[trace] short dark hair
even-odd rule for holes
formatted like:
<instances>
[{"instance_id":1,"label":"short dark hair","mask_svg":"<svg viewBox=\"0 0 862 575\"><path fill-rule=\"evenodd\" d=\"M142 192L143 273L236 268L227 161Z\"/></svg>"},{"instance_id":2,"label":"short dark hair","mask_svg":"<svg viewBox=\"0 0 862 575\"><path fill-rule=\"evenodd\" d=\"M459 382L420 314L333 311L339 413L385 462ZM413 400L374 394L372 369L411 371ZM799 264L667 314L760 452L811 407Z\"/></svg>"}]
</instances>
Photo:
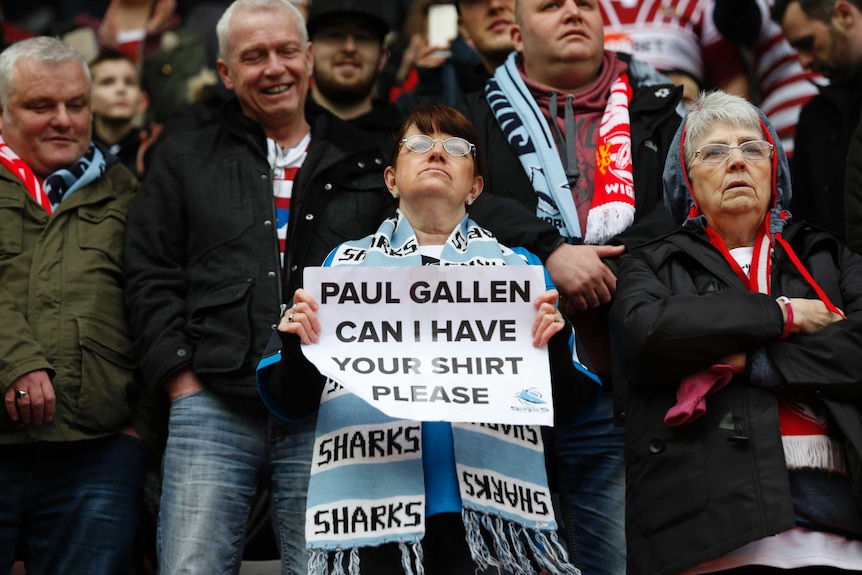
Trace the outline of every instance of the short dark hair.
<instances>
[{"instance_id":1,"label":"short dark hair","mask_svg":"<svg viewBox=\"0 0 862 575\"><path fill-rule=\"evenodd\" d=\"M800 8L804 14L810 18L825 22L829 22L833 11L833 7L836 0L776 0L770 9L770 14L773 20L780 25L783 20L787 10L792 3L798 3ZM851 3L856 4L855 0L851 0Z\"/></svg>"},{"instance_id":2,"label":"short dark hair","mask_svg":"<svg viewBox=\"0 0 862 575\"><path fill-rule=\"evenodd\" d=\"M397 132L390 158L390 165L394 167L399 154L401 143L410 127L414 125L423 133L441 132L466 139L475 146L477 140L477 136L472 124L463 114L454 108L433 102L424 102L416 106L408 115ZM476 147L474 157L474 175L479 176L483 174L480 150Z\"/></svg>"},{"instance_id":3,"label":"short dark hair","mask_svg":"<svg viewBox=\"0 0 862 575\"><path fill-rule=\"evenodd\" d=\"M92 60L89 65L91 71L99 64L110 61L125 61L131 64L138 72L138 76L140 80L140 68L136 61L128 55L117 50L107 49L100 52L97 57Z\"/></svg>"}]
</instances>

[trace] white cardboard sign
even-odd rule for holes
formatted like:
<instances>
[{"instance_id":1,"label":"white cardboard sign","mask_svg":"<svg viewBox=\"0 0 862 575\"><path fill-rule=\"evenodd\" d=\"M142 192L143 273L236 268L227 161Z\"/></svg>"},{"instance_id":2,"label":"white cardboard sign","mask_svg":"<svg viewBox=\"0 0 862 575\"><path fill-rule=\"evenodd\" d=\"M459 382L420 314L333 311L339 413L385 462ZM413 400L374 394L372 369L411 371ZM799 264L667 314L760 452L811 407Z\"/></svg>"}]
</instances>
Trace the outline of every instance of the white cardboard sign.
<instances>
[{"instance_id":1,"label":"white cardboard sign","mask_svg":"<svg viewBox=\"0 0 862 575\"><path fill-rule=\"evenodd\" d=\"M531 329L537 313L532 301L546 289L541 266L427 266L419 267L354 267L306 268L303 285L321 305L317 315L322 327L319 343L302 346L302 352L323 373L391 417L423 421L436 421L552 425L553 415L548 351L532 345Z\"/></svg>"}]
</instances>

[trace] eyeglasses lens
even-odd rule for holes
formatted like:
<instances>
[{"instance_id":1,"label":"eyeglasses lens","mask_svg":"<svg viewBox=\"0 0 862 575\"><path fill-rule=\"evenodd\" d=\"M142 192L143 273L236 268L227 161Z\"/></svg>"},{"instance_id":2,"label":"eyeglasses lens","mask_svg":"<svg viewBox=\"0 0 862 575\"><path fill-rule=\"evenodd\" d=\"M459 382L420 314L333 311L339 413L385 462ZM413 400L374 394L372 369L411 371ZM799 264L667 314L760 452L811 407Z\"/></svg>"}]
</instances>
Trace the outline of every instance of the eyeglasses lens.
<instances>
[{"instance_id":1,"label":"eyeglasses lens","mask_svg":"<svg viewBox=\"0 0 862 575\"><path fill-rule=\"evenodd\" d=\"M703 161L707 163L720 163L726 161L730 156L733 149L739 149L743 156L747 160L759 160L771 157L773 149L772 145L765 141L750 141L737 146L731 146L724 144L709 144L702 146L698 152Z\"/></svg>"},{"instance_id":2,"label":"eyeglasses lens","mask_svg":"<svg viewBox=\"0 0 862 575\"><path fill-rule=\"evenodd\" d=\"M417 153L426 153L430 151L438 141L426 135L419 134L404 139L403 142L410 151ZM453 137L442 140L443 147L446 152L453 156L460 157L465 156L470 153L472 146L467 140L459 137Z\"/></svg>"}]
</instances>

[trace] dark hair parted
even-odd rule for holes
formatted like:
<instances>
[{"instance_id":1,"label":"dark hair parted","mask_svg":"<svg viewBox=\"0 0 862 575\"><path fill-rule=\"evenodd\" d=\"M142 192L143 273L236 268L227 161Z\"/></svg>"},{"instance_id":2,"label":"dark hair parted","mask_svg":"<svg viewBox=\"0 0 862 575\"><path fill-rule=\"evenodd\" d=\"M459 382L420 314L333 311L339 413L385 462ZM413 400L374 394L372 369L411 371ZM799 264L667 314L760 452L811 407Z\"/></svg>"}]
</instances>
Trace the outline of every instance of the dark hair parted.
<instances>
[{"instance_id":1,"label":"dark hair parted","mask_svg":"<svg viewBox=\"0 0 862 575\"><path fill-rule=\"evenodd\" d=\"M463 138L476 146L477 136L472 124L461 112L451 107L431 102L418 104L408 115L397 132L390 158L390 165L395 167L401 146L401 142L411 126L415 125L420 132L431 135L435 132L444 133ZM473 156L474 166L474 175L483 175L480 149L476 148Z\"/></svg>"},{"instance_id":2,"label":"dark hair parted","mask_svg":"<svg viewBox=\"0 0 862 575\"><path fill-rule=\"evenodd\" d=\"M833 12L834 6L837 0L776 0L770 8L770 15L773 20L779 24L781 24L789 6L794 3L798 3L801 10L808 18L818 20L826 23L830 22ZM862 11L862 0L849 0L849 3Z\"/></svg>"}]
</instances>

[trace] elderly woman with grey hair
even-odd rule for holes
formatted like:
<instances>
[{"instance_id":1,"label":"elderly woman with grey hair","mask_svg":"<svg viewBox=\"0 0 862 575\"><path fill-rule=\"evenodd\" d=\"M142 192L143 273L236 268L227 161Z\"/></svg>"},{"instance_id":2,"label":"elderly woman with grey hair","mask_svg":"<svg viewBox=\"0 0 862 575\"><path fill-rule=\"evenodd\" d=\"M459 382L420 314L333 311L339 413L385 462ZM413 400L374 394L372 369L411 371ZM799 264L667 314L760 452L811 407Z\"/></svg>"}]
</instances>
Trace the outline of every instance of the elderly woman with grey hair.
<instances>
[{"instance_id":1,"label":"elderly woman with grey hair","mask_svg":"<svg viewBox=\"0 0 862 575\"><path fill-rule=\"evenodd\" d=\"M789 171L785 154L768 119L746 100L720 92L703 94L678 131L664 171L665 203L680 228L620 258L619 282L611 317L612 341L626 407L627 523L629 574L763 573L789 569L810 573L862 570L862 517L859 512L862 423L858 406L862 387L862 258L848 250L840 239L803 223L792 223L785 208L790 198Z\"/></svg>"}]
</instances>

